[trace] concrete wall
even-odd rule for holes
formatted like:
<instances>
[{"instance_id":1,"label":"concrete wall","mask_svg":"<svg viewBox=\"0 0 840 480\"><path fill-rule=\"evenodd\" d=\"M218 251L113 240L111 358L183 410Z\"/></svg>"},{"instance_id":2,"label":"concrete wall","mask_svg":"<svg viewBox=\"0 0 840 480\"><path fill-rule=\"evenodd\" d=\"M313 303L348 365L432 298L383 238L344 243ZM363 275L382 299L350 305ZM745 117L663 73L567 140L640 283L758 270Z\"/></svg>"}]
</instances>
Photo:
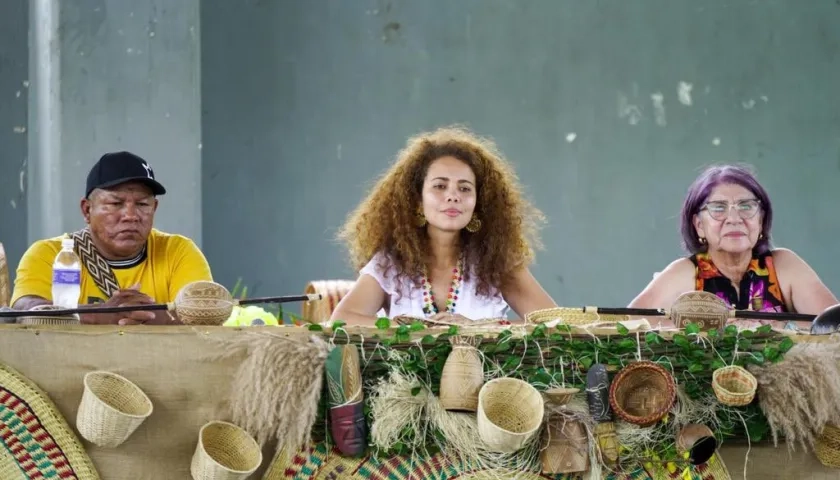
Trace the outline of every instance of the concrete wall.
<instances>
[{"instance_id":1,"label":"concrete wall","mask_svg":"<svg viewBox=\"0 0 840 480\"><path fill-rule=\"evenodd\" d=\"M840 5L833 1L576 1L386 1L340 2L254 1L234 4L220 0L202 3L203 166L205 248L220 279L231 284L239 277L262 293L299 291L309 279L355 277L344 259L344 248L332 241L336 228L411 133L458 121L495 138L515 164L534 201L547 213L551 225L543 232L547 249L539 254L534 273L558 302L569 305L625 305L663 267L680 254L676 218L685 190L703 165L739 161L753 163L773 198L778 220L773 232L779 245L792 248L809 261L835 292L840 292L836 239L840 233L836 184L840 177L840 57L840 29L836 28Z\"/></svg>"},{"instance_id":2,"label":"concrete wall","mask_svg":"<svg viewBox=\"0 0 840 480\"><path fill-rule=\"evenodd\" d=\"M775 204L775 242L803 255L836 293L840 292L836 239L840 233L836 184L840 178L840 58L839 6L834 0L584 1L563 0L363 1L211 0L186 2L92 0L64 3L58 11L58 50L47 52L60 61L57 109L60 135L22 139L44 124L35 107L28 112L16 95L26 77L26 2L15 0L0 7L0 165L3 169L2 238L15 257L35 237L77 227L77 202L87 168L103 151L125 147L146 156L173 193L163 199L159 227L199 237L217 278L231 288L240 276L254 294L295 293L312 279L356 277L345 261L345 248L333 241L335 230L411 133L458 121L495 138L515 165L533 200L547 213L550 222L533 272L558 302L569 305L625 305L650 279L652 274L680 254L676 216L686 188L701 167L710 163L744 161L755 165ZM54 166L46 178L62 179L53 193L19 194L19 171L27 171L32 182L45 164ZM58 138L53 155L41 152L43 139ZM43 202L58 205L60 221L53 220ZM11 224L29 220L29 238ZM39 106L39 91L30 87L30 104ZM14 125L28 125L26 134L14 133ZM56 1L32 0L43 7Z\"/></svg>"}]
</instances>

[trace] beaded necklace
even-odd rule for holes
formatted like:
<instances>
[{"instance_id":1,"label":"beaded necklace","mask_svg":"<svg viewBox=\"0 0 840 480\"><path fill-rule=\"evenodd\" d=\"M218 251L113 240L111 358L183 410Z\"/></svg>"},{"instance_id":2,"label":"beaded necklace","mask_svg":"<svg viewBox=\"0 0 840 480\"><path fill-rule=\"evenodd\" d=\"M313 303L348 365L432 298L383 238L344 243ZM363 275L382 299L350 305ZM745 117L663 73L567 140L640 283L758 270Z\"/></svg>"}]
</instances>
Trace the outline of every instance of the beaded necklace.
<instances>
[{"instance_id":1,"label":"beaded necklace","mask_svg":"<svg viewBox=\"0 0 840 480\"><path fill-rule=\"evenodd\" d=\"M446 313L455 314L456 305L462 282L463 261L460 259L458 263L452 271L452 282L447 296L446 307ZM429 276L424 271L423 278L423 303L424 301L423 311L426 316L430 316L439 313L435 300Z\"/></svg>"}]
</instances>

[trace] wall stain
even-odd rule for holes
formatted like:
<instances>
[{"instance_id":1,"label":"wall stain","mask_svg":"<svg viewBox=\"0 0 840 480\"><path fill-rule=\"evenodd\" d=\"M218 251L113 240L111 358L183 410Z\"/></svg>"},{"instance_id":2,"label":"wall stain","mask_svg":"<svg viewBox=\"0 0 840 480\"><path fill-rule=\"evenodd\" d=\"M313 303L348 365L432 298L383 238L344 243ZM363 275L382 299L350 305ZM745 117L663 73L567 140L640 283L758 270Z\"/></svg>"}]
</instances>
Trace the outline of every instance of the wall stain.
<instances>
[{"instance_id":1,"label":"wall stain","mask_svg":"<svg viewBox=\"0 0 840 480\"><path fill-rule=\"evenodd\" d=\"M399 32L402 25L398 22L393 22L393 21L386 24L383 28L383 42L387 44L394 43L398 40L400 35Z\"/></svg>"}]
</instances>

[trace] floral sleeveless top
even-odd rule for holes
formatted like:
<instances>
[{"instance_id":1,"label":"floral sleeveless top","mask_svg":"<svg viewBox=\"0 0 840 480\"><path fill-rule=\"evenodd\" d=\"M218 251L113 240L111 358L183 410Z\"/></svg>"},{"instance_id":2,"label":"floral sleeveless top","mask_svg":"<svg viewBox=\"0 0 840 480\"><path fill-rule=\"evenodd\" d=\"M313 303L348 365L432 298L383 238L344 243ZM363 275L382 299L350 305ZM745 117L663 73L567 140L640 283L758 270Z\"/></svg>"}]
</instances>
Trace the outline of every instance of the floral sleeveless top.
<instances>
[{"instance_id":1,"label":"floral sleeveless top","mask_svg":"<svg viewBox=\"0 0 840 480\"><path fill-rule=\"evenodd\" d=\"M713 293L725 301L730 308L765 312L788 312L779 284L771 251L753 257L737 291L730 280L719 272L708 253L700 253L689 257L695 266L695 290Z\"/></svg>"}]
</instances>

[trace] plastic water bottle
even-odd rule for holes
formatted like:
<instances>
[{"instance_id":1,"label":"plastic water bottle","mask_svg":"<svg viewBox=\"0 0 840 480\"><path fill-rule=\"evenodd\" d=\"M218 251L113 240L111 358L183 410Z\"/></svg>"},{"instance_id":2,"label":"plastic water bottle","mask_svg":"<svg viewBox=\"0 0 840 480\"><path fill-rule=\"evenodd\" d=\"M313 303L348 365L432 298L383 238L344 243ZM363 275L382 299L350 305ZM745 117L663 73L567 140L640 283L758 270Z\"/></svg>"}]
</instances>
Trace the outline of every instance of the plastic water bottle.
<instances>
[{"instance_id":1,"label":"plastic water bottle","mask_svg":"<svg viewBox=\"0 0 840 480\"><path fill-rule=\"evenodd\" d=\"M74 250L74 240L71 238L64 238L61 243L62 249L57 255L53 265L52 298L53 304L65 308L77 308L81 290L81 262Z\"/></svg>"}]
</instances>

